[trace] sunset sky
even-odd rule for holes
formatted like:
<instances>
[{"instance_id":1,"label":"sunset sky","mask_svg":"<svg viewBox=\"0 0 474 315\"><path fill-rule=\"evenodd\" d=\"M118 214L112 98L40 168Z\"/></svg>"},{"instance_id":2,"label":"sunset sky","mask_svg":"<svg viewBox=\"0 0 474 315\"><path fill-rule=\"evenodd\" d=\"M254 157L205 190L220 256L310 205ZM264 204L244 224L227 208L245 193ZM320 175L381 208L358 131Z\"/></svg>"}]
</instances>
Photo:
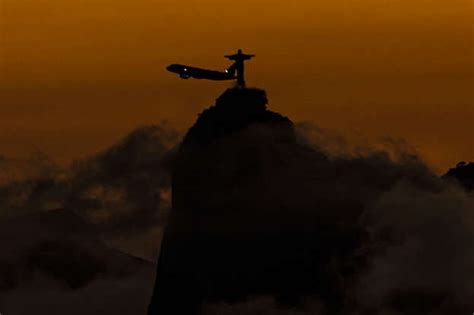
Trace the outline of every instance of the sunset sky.
<instances>
[{"instance_id":1,"label":"sunset sky","mask_svg":"<svg viewBox=\"0 0 474 315\"><path fill-rule=\"evenodd\" d=\"M247 64L248 85L266 89L271 109L288 116L294 121L311 121L324 128L338 130L350 137L355 134L372 140L386 136L405 139L419 150L431 167L440 172L462 160L474 160L474 0L344 0L340 1L288 0L244 0L238 1L202 0L0 0L0 154L22 158L38 147L57 161L64 162L91 154L110 145L136 127L166 120L183 131L191 125L200 111L212 104L214 100L231 83L181 79L165 70L167 64L178 63L218 69L225 69L230 64L222 57L241 48L258 56Z\"/></svg>"}]
</instances>

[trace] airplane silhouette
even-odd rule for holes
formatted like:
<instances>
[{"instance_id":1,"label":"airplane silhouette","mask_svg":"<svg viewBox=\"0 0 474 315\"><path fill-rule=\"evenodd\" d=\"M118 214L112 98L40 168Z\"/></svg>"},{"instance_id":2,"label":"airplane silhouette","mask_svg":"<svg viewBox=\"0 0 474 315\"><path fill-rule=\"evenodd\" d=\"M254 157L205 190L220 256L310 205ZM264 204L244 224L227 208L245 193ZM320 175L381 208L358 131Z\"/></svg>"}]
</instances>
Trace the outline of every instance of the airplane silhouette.
<instances>
[{"instance_id":1,"label":"airplane silhouette","mask_svg":"<svg viewBox=\"0 0 474 315\"><path fill-rule=\"evenodd\" d=\"M179 74L180 77L184 79L194 78L197 79L204 79L220 81L223 80L236 80L239 86L245 87L244 70L244 62L254 57L256 55L251 55L243 54L240 48L236 54L232 55L225 55L225 59L226 58L235 62L227 69L222 72L220 71L211 70L194 67L178 64L173 64L167 67L167 70L173 73Z\"/></svg>"}]
</instances>

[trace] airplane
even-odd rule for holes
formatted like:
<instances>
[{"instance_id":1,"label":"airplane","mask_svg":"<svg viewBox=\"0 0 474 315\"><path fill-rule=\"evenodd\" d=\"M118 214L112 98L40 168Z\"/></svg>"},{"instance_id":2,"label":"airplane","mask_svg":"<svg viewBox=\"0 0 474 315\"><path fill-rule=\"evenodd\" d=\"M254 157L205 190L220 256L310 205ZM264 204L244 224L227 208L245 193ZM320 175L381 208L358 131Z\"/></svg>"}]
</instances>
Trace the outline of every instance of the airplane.
<instances>
[{"instance_id":1,"label":"airplane","mask_svg":"<svg viewBox=\"0 0 474 315\"><path fill-rule=\"evenodd\" d=\"M235 72L231 68L227 69L223 72L205 69L183 65L177 64L173 64L167 67L168 71L179 74L182 79L187 79L192 78L199 79L218 80L216 81L225 80L232 80L236 79Z\"/></svg>"},{"instance_id":2,"label":"airplane","mask_svg":"<svg viewBox=\"0 0 474 315\"><path fill-rule=\"evenodd\" d=\"M236 80L237 78L238 85L243 87L245 86L244 73L244 61L249 60L256 55L251 55L243 54L240 48L236 54L232 55L227 55L224 57L231 60L235 62L227 69L222 72L218 71L205 69L178 64L173 64L168 66L167 70L173 73L179 74L182 79L196 78L194 79L204 79L220 81L225 80Z\"/></svg>"}]
</instances>

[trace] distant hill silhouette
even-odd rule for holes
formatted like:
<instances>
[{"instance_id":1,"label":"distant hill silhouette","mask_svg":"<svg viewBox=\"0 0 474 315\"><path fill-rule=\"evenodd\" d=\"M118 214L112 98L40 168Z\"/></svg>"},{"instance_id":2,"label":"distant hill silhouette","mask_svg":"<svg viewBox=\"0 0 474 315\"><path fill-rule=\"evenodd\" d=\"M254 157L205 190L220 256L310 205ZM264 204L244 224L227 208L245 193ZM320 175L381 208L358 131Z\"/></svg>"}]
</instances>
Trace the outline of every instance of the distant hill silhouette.
<instances>
[{"instance_id":1,"label":"distant hill silhouette","mask_svg":"<svg viewBox=\"0 0 474 315\"><path fill-rule=\"evenodd\" d=\"M455 168L451 168L442 178L449 179L454 179L458 181L463 187L469 190L474 190L474 162L470 162L468 163L464 162L460 162Z\"/></svg>"},{"instance_id":2,"label":"distant hill silhouette","mask_svg":"<svg viewBox=\"0 0 474 315\"><path fill-rule=\"evenodd\" d=\"M0 258L0 283L0 290L7 290L12 289L32 278L35 272L43 273L61 282L74 289L79 288L98 277L116 276L125 276L136 272L141 268L149 268L149 263L140 259L129 256L105 246L98 236L94 227L70 211L56 210L0 221L0 233L1 247L4 252Z\"/></svg>"},{"instance_id":3,"label":"distant hill silhouette","mask_svg":"<svg viewBox=\"0 0 474 315\"><path fill-rule=\"evenodd\" d=\"M151 288L151 280L153 273L153 263L134 257L109 247L100 238L94 226L68 210L52 210L25 215L0 221L0 307L2 311L12 314L50 314L55 315L68 314L77 315L86 313L91 314L135 314L146 311L147 293Z\"/></svg>"}]
</instances>

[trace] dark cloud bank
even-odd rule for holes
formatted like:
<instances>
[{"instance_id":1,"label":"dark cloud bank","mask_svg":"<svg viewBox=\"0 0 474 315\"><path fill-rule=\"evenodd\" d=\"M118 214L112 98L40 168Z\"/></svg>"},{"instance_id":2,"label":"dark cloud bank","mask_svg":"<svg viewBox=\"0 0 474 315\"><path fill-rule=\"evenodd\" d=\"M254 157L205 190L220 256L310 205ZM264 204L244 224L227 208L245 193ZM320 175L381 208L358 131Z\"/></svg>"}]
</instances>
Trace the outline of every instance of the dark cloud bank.
<instances>
[{"instance_id":1,"label":"dark cloud bank","mask_svg":"<svg viewBox=\"0 0 474 315\"><path fill-rule=\"evenodd\" d=\"M430 171L419 157L405 144L391 140L385 149L350 149L341 136L308 124L294 125L288 118L267 110L265 92L254 89L229 89L211 107L203 112L177 148L179 135L165 126L140 128L111 149L88 160L77 162L70 170L47 173L38 179L16 181L0 189L1 210L7 218L3 219L2 252L8 253L0 258L0 304L11 314L28 314L19 304L58 305L47 314L64 314L64 309L92 314L116 313L119 308L121 314L143 314L152 294L152 268L148 260L155 258L164 225L166 230L158 263L157 281L150 308L151 314L234 314L470 314L474 309L474 199L469 186L468 164L461 164L441 179ZM171 188L173 208L169 212ZM145 258L134 258L123 251Z\"/></svg>"}]
</instances>

